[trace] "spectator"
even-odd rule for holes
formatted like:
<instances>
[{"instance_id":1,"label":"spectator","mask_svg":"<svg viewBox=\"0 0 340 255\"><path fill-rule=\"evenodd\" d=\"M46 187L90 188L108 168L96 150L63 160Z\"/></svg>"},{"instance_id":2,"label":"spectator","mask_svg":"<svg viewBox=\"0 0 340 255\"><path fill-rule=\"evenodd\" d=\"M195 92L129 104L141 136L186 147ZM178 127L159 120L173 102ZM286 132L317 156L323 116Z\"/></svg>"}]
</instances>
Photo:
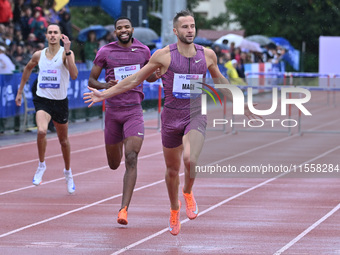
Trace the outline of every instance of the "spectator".
<instances>
[{"instance_id":1,"label":"spectator","mask_svg":"<svg viewBox=\"0 0 340 255\"><path fill-rule=\"evenodd\" d=\"M48 22L49 23L53 23L58 24L60 22L60 18L58 12L55 11L53 7L46 10L45 11L45 15ZM54 0L53 6L57 5L56 4Z\"/></svg>"},{"instance_id":2,"label":"spectator","mask_svg":"<svg viewBox=\"0 0 340 255\"><path fill-rule=\"evenodd\" d=\"M31 9L32 13L34 13L35 8L40 6L39 0L31 0L29 5Z\"/></svg>"},{"instance_id":3,"label":"spectator","mask_svg":"<svg viewBox=\"0 0 340 255\"><path fill-rule=\"evenodd\" d=\"M29 23L30 17L31 19L32 12L31 8L28 7L30 6L23 6L22 11L23 11L23 15L21 16L20 23L22 34L24 40L27 40L29 34L31 30Z\"/></svg>"},{"instance_id":4,"label":"spectator","mask_svg":"<svg viewBox=\"0 0 340 255\"><path fill-rule=\"evenodd\" d=\"M28 35L27 42L35 44L37 41L37 39L34 33L31 33Z\"/></svg>"},{"instance_id":5,"label":"spectator","mask_svg":"<svg viewBox=\"0 0 340 255\"><path fill-rule=\"evenodd\" d=\"M20 30L15 30L13 39L13 43L17 44L24 43L24 41L21 30L19 29Z\"/></svg>"},{"instance_id":6,"label":"spectator","mask_svg":"<svg viewBox=\"0 0 340 255\"><path fill-rule=\"evenodd\" d=\"M7 25L13 20L13 16L12 9L10 2L7 0L0 0L0 23L3 24Z\"/></svg>"},{"instance_id":7,"label":"spectator","mask_svg":"<svg viewBox=\"0 0 340 255\"><path fill-rule=\"evenodd\" d=\"M71 14L68 12L63 8L61 11L61 16L59 24L62 29L63 34L64 34L69 37L70 40L73 40L72 31Z\"/></svg>"},{"instance_id":8,"label":"spectator","mask_svg":"<svg viewBox=\"0 0 340 255\"><path fill-rule=\"evenodd\" d=\"M26 49L25 49L23 44L18 44L16 50L13 54L14 60L15 65L16 65L18 70L21 72L22 72L24 68L29 61L30 60L30 56L26 53Z\"/></svg>"},{"instance_id":9,"label":"spectator","mask_svg":"<svg viewBox=\"0 0 340 255\"><path fill-rule=\"evenodd\" d=\"M95 59L97 51L98 51L98 42L96 39L96 35L94 31L90 31L88 34L88 40L85 42L84 47L84 54L86 65L88 70L91 70L93 65L93 60Z\"/></svg>"},{"instance_id":10,"label":"spectator","mask_svg":"<svg viewBox=\"0 0 340 255\"><path fill-rule=\"evenodd\" d=\"M240 60L238 62L236 69L239 77L245 80L245 69L244 64L247 63L247 53L245 52L241 52L240 55Z\"/></svg>"},{"instance_id":11,"label":"spectator","mask_svg":"<svg viewBox=\"0 0 340 255\"><path fill-rule=\"evenodd\" d=\"M114 36L111 32L107 32L105 36L99 41L99 48L100 48L105 45L114 41Z\"/></svg>"},{"instance_id":12,"label":"spectator","mask_svg":"<svg viewBox=\"0 0 340 255\"><path fill-rule=\"evenodd\" d=\"M0 24L0 44L4 44L5 42L4 38L5 36L5 29L6 29L4 25L2 24Z\"/></svg>"},{"instance_id":13,"label":"spectator","mask_svg":"<svg viewBox=\"0 0 340 255\"><path fill-rule=\"evenodd\" d=\"M8 46L13 42L14 32L14 27L12 23L11 23L7 26L5 26L5 33L3 38L6 45Z\"/></svg>"},{"instance_id":14,"label":"spectator","mask_svg":"<svg viewBox=\"0 0 340 255\"><path fill-rule=\"evenodd\" d=\"M236 47L234 51L234 58L232 59L236 59L239 64L241 61L241 49L238 47Z\"/></svg>"},{"instance_id":15,"label":"spectator","mask_svg":"<svg viewBox=\"0 0 340 255\"><path fill-rule=\"evenodd\" d=\"M22 9L24 2L24 0L16 0L14 1L13 18L13 22L15 25L20 24L21 15Z\"/></svg>"},{"instance_id":16,"label":"spectator","mask_svg":"<svg viewBox=\"0 0 340 255\"><path fill-rule=\"evenodd\" d=\"M229 61L225 64L225 68L227 68L227 73L230 83L234 85L246 85L246 84L242 78L240 78L236 69L237 63L238 63L237 60L233 59L230 61Z\"/></svg>"},{"instance_id":17,"label":"spectator","mask_svg":"<svg viewBox=\"0 0 340 255\"><path fill-rule=\"evenodd\" d=\"M235 59L235 42L231 42L230 45L229 51L231 56L231 59Z\"/></svg>"},{"instance_id":18,"label":"spectator","mask_svg":"<svg viewBox=\"0 0 340 255\"><path fill-rule=\"evenodd\" d=\"M15 70L15 66L12 62L10 58L5 54L6 50L7 49L3 46L0 46L0 74L10 74Z\"/></svg>"},{"instance_id":19,"label":"spectator","mask_svg":"<svg viewBox=\"0 0 340 255\"><path fill-rule=\"evenodd\" d=\"M44 42L45 40L45 35L48 24L48 23L44 17L43 16L43 12L41 7L36 7L34 10L34 17L33 17L29 20L29 24L31 29L31 32L35 34L36 37L39 42Z\"/></svg>"}]
</instances>

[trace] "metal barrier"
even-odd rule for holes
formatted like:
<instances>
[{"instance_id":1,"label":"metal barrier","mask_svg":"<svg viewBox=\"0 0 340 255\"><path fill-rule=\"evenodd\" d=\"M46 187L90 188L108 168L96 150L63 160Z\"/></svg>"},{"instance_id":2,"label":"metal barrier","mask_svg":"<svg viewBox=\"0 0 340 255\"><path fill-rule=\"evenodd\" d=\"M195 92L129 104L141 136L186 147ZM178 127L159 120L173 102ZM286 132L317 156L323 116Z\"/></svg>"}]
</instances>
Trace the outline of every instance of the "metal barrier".
<instances>
[{"instance_id":1,"label":"metal barrier","mask_svg":"<svg viewBox=\"0 0 340 255\"><path fill-rule=\"evenodd\" d=\"M252 75L259 75L263 76L267 75L271 76L282 77L283 79L283 86L278 85L266 86L267 85L251 86L238 86L241 88L252 88L264 91L267 89L271 89L276 88L280 89L283 87L297 87L315 91L327 91L327 105L330 105L330 98L331 92L333 95L333 101L332 101L334 108L336 105L336 91L340 91L340 87L336 88L335 79L331 88L331 77L335 78L340 77L340 74L332 75L327 74L311 73L301 73L287 72L283 73L271 72L255 72L251 73L249 72L245 75L248 77ZM320 78L327 78L327 86L325 87L297 86L294 86L293 79L295 77ZM292 136L292 130L290 125L284 130L262 129L236 129L234 124L232 127L232 134L235 134L240 131L251 132L280 132L287 133ZM298 115L298 122L297 120L298 133L301 135L306 132L311 133L324 133L339 134L340 131L326 130L322 131L302 130L301 126L302 124L301 114L301 110L299 108ZM288 104L288 116L289 120L292 116L291 104ZM232 121L235 122L235 117L236 116L232 115ZM287 84L287 78L289 78L289 84ZM291 93L288 94L289 98L291 98ZM224 128L225 129L225 123Z\"/></svg>"},{"instance_id":2,"label":"metal barrier","mask_svg":"<svg viewBox=\"0 0 340 255\"><path fill-rule=\"evenodd\" d=\"M159 132L161 128L161 118L162 102L162 84L160 84L162 83L158 84L158 96L157 113L157 126L154 127L150 126L145 126L145 129L157 129Z\"/></svg>"},{"instance_id":3,"label":"metal barrier","mask_svg":"<svg viewBox=\"0 0 340 255\"><path fill-rule=\"evenodd\" d=\"M25 132L27 130L28 126L28 113L33 113L35 112L35 108L34 107L32 108L28 107L28 101L26 97L25 92L22 93L24 104L24 118L23 123L20 129L21 129L22 132Z\"/></svg>"}]
</instances>

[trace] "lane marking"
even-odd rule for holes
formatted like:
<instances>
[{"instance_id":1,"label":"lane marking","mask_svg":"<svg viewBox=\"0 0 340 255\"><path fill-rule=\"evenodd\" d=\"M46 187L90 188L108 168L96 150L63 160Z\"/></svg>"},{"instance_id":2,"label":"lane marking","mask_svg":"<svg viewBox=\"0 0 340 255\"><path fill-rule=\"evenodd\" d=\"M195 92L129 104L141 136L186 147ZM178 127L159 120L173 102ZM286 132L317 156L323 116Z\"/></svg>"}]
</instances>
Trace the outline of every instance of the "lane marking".
<instances>
[{"instance_id":1,"label":"lane marking","mask_svg":"<svg viewBox=\"0 0 340 255\"><path fill-rule=\"evenodd\" d=\"M279 255L288 249L301 239L315 228L332 215L340 209L340 203L325 215L309 227L296 237L288 243L283 247L273 254L275 255Z\"/></svg>"},{"instance_id":2,"label":"lane marking","mask_svg":"<svg viewBox=\"0 0 340 255\"><path fill-rule=\"evenodd\" d=\"M247 189L239 193L220 202L208 208L201 212L198 216L199 217L209 212L210 211L215 209L247 193L265 185L266 184L271 182L289 173L282 173L282 174L267 180L254 186ZM131 244L111 254L111 255L115 255L120 254L133 248L143 243L168 231L168 227L167 227L134 243ZM327 151L322 154L304 162L299 165L301 165L306 164L322 157L339 149L340 145L336 147ZM338 210L340 206L340 204L332 210L332 214ZM190 221L187 217L186 219L181 221L181 224L183 224L189 221ZM330 216L331 215L327 216L324 220ZM276 255L280 254L279 252L278 254L274 254Z\"/></svg>"},{"instance_id":3,"label":"lane marking","mask_svg":"<svg viewBox=\"0 0 340 255\"><path fill-rule=\"evenodd\" d=\"M0 150L7 149L11 149L13 148L20 147L28 145L36 144L36 136L35 136L33 141L21 143L0 147ZM99 132L103 133L105 131L101 129L100 130L100 126L99 128L94 130L82 132L69 134L69 138L86 135L86 136L93 133ZM51 141L58 140L58 138L56 132L54 137L52 137L48 138L48 141ZM152 122L152 120L145 120L144 123L148 122ZM70 127L68 130L70 131ZM86 125L86 122L85 123Z\"/></svg>"},{"instance_id":4,"label":"lane marking","mask_svg":"<svg viewBox=\"0 0 340 255\"><path fill-rule=\"evenodd\" d=\"M78 212L91 207L108 201L122 196L122 193L115 195L101 200L87 205L73 210L68 211L64 213L48 218L44 220L33 223L17 229L8 232L0 235L0 238L2 238L24 230L29 228L43 224L63 217L73 213ZM145 185L137 189L139 190L147 188L158 184L164 182L164 180L160 180L162 181L157 181L150 184Z\"/></svg>"},{"instance_id":5,"label":"lane marking","mask_svg":"<svg viewBox=\"0 0 340 255\"><path fill-rule=\"evenodd\" d=\"M122 193L115 195L110 197L90 204L58 215L49 218L35 223L30 224L25 226L5 233L0 235L0 238L8 236L19 232L29 228L43 224L68 215L72 213L78 212L97 205L108 201L118 197L122 196ZM275 177L249 188L244 191L237 194L203 211L200 215L203 215L211 210L220 206L236 198L268 183L288 173L284 173ZM166 228L154 234L143 239L124 248L113 254L118 254L123 252L136 246L161 234L168 230ZM140 187L133 190L135 192L164 182L164 179ZM326 155L331 152L340 148L338 145L337 147L305 162L300 165L305 164L311 161L321 157L321 155ZM188 221L188 219L181 221L182 225ZM183 176L185 173L182 173L178 176ZM216 137L212 139L218 139ZM264 146L258 146L262 148ZM244 155L241 152L240 155ZM161 151L157 153L162 153ZM268 143L271 144L273 143Z\"/></svg>"},{"instance_id":6,"label":"lane marking","mask_svg":"<svg viewBox=\"0 0 340 255\"><path fill-rule=\"evenodd\" d=\"M99 204L110 200L118 197L122 196L122 192L120 194L95 202L89 205L78 208L50 218L31 224L0 235L0 238L7 236L38 225L60 218L74 212L77 212L88 208ZM148 187L164 182L164 180L160 180L155 182L148 185L145 185L141 187L137 188L136 187L133 192L141 190ZM212 141L226 135L220 135L220 136L209 139L206 140L208 141ZM49 183L54 182L58 180L62 180L65 178L61 178L50 181ZM105 167L103 167L91 170L92 171L99 171L97 170L102 169ZM36 187L32 185L32 186L25 187L25 189L34 187ZM163 152L156 152L158 153L153 153L155 154L159 154ZM184 173L182 173L178 176L180 176L184 175ZM10 192L6 192L7 195Z\"/></svg>"},{"instance_id":7,"label":"lane marking","mask_svg":"<svg viewBox=\"0 0 340 255\"><path fill-rule=\"evenodd\" d=\"M38 160L37 158L31 160L23 161L16 163L6 165L2 166L0 166L0 169L2 169L17 166L34 162L37 162ZM79 153L91 150L97 149L103 147L105 147L105 144L101 144L101 145L94 146L85 148L72 151L71 150L71 155L77 153ZM51 155L49 156L45 156L45 159L49 159L59 157L63 155L60 153L58 154ZM156 133L153 133L155 134L151 134L147 136L144 137L150 137L155 136L160 134Z\"/></svg>"},{"instance_id":8,"label":"lane marking","mask_svg":"<svg viewBox=\"0 0 340 255\"><path fill-rule=\"evenodd\" d=\"M100 167L86 171L79 173L73 174L74 177L98 171L108 168L108 164L104 166ZM11 190L0 193L0 196L12 193L19 191L26 190L26 189L35 188L34 184L29 186L26 186L24 187ZM143 156L139 156L138 159L144 159L161 154L162 154L162 150L158 152L149 154ZM66 179L63 177L61 178L59 178L48 181L44 181L40 186L45 185L59 181L64 180ZM223 136L224 137L229 135L221 135L219 136L207 139L205 140L208 141L212 141L218 139L219 139ZM27 161L19 163L18 164L31 162L37 160L33 160L31 161ZM99 145L101 146L90 147L93 148L98 148L105 145ZM125 164L125 161L122 161L120 165ZM80 151L84 151L88 149L83 149ZM56 156L51 156L51 158L54 157ZM1 170L1 166L0 168Z\"/></svg>"}]
</instances>

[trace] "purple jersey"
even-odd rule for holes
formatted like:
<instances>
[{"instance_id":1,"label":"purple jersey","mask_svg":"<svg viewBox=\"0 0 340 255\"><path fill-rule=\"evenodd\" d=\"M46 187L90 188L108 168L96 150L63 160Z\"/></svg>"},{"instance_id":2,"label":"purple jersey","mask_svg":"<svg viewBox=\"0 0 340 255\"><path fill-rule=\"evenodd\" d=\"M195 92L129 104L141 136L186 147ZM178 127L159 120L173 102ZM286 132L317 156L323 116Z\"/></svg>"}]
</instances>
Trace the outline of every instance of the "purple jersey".
<instances>
[{"instance_id":1,"label":"purple jersey","mask_svg":"<svg viewBox=\"0 0 340 255\"><path fill-rule=\"evenodd\" d=\"M105 79L107 83L110 80L121 80L139 70L149 61L150 57L150 52L149 48L136 39L133 39L132 45L128 48L120 46L117 41L108 44L102 47L98 52L94 61L94 64L99 66L105 69ZM106 100L106 106L123 106L140 104L144 97L142 85L141 83L139 86L124 93L123 93L118 96L112 97Z\"/></svg>"},{"instance_id":2,"label":"purple jersey","mask_svg":"<svg viewBox=\"0 0 340 255\"><path fill-rule=\"evenodd\" d=\"M196 51L197 51L195 56L191 58L184 57L179 53L177 47L177 43L169 45L170 49L171 62L167 71L162 77L163 82L165 99L164 100L164 106L169 108L178 109L189 109L194 106L200 106L200 96L196 100L190 99L180 99L175 97L173 92L174 84L174 80L175 74L184 74L203 75L203 78L205 78L207 68L204 51L203 47L195 44Z\"/></svg>"}]
</instances>

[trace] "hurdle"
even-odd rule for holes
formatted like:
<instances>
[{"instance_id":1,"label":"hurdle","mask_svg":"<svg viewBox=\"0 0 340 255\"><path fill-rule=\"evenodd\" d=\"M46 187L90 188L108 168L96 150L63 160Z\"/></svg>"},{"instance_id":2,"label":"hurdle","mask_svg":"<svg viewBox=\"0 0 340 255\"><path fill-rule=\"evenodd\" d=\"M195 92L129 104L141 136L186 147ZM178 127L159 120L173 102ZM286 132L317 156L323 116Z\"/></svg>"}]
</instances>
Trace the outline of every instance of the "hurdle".
<instances>
[{"instance_id":1,"label":"hurdle","mask_svg":"<svg viewBox=\"0 0 340 255\"><path fill-rule=\"evenodd\" d=\"M311 133L328 134L340 134L340 130L303 130L302 127L302 123L301 112L299 109L298 124L298 132L301 137L304 133ZM327 91L327 94L333 92L333 105L334 109L336 107L335 98L335 93L336 91L340 91L340 88L332 87L334 88L310 88L310 87L307 89L314 91Z\"/></svg>"},{"instance_id":2,"label":"hurdle","mask_svg":"<svg viewBox=\"0 0 340 255\"><path fill-rule=\"evenodd\" d=\"M251 85L245 86L237 86L240 88L246 88L257 89L259 94L266 90L270 90L274 88L276 88L280 91L282 87L287 87L287 77L291 78L290 79L290 85L292 84L293 78L291 74L290 73L280 72L247 72L246 75L247 79L251 78L255 78L249 76L259 76L261 77L265 76L269 76L277 79L279 78L283 78L283 85L273 85L269 86L263 85L253 85L253 82L249 82L247 83ZM235 125L233 125L232 128L232 134L236 134L239 132L259 132L280 133L287 133L288 135L292 135L291 124L287 127L282 130L268 129L236 129ZM290 119L292 115L291 106L290 104L288 107L288 115L289 119ZM235 120L235 115L232 115L232 122L236 121ZM291 93L289 93L289 97L291 97ZM290 124L290 120L289 123Z\"/></svg>"},{"instance_id":3,"label":"hurdle","mask_svg":"<svg viewBox=\"0 0 340 255\"><path fill-rule=\"evenodd\" d=\"M161 119L162 101L162 95L163 85L161 81L159 84L158 82L158 93L157 110L157 125L155 126L146 126L143 128L148 129L155 129L159 131L160 131L161 127Z\"/></svg>"}]
</instances>

